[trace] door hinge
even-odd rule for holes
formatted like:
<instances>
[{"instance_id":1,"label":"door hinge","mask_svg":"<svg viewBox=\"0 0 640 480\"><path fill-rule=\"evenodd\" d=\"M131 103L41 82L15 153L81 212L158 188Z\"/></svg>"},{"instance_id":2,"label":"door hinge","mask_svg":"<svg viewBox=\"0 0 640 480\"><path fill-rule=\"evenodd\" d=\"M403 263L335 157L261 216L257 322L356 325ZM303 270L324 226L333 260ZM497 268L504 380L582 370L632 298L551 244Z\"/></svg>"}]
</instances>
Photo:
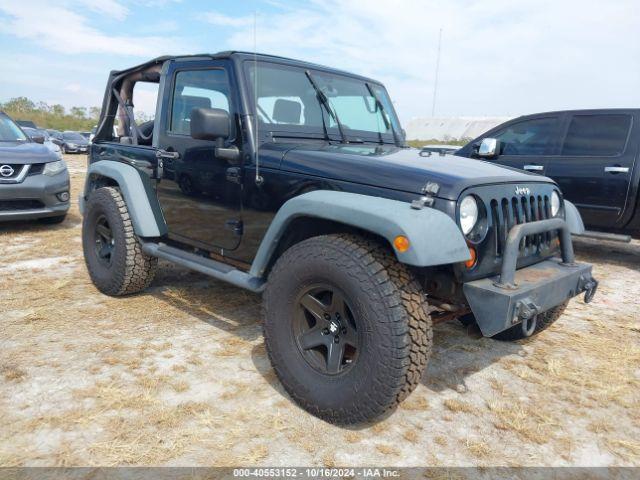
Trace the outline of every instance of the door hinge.
<instances>
[{"instance_id":1,"label":"door hinge","mask_svg":"<svg viewBox=\"0 0 640 480\"><path fill-rule=\"evenodd\" d=\"M240 184L241 182L241 171L239 167L231 167L226 169L226 180L230 182Z\"/></svg>"},{"instance_id":2,"label":"door hinge","mask_svg":"<svg viewBox=\"0 0 640 480\"><path fill-rule=\"evenodd\" d=\"M243 233L243 222L240 220L227 220L225 223L225 228L234 232L234 234L238 235L242 235Z\"/></svg>"}]
</instances>

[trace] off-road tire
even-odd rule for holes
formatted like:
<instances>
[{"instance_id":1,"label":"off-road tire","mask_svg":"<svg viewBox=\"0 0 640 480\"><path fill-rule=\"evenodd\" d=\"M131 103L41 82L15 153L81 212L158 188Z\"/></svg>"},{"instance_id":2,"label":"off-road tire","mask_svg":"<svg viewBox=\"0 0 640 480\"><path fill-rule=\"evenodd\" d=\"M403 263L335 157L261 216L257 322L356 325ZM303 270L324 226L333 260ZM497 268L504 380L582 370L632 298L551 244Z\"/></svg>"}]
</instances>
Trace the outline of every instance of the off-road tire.
<instances>
[{"instance_id":1,"label":"off-road tire","mask_svg":"<svg viewBox=\"0 0 640 480\"><path fill-rule=\"evenodd\" d=\"M66 218L66 214L62 215L49 217L45 217L38 219L39 222L46 225L53 225L63 223Z\"/></svg>"},{"instance_id":2,"label":"off-road tire","mask_svg":"<svg viewBox=\"0 0 640 480\"><path fill-rule=\"evenodd\" d=\"M394 255L375 241L352 235L339 234L313 237L291 247L279 258L269 275L264 297L264 335L268 355L280 381L291 397L303 408L317 417L336 424L355 424L371 421L393 408L408 396L418 384L426 367L432 344L432 326L424 294L414 276L407 267L396 260ZM319 281L336 285L351 303L358 331L360 353L349 371L332 376L319 373L307 363L298 347L291 324L300 292Z\"/></svg>"},{"instance_id":3,"label":"off-road tire","mask_svg":"<svg viewBox=\"0 0 640 480\"><path fill-rule=\"evenodd\" d=\"M537 323L532 336L537 334L544 330L554 323L564 312L569 302L567 301L543 313L538 315ZM493 336L492 338L503 341L511 341L520 340L526 338L523 333L521 324L520 323L508 329Z\"/></svg>"},{"instance_id":4,"label":"off-road tire","mask_svg":"<svg viewBox=\"0 0 640 480\"><path fill-rule=\"evenodd\" d=\"M125 202L119 190L113 187L103 187L92 192L87 201L83 224L82 236L85 261L91 278L94 284L102 293L112 296L120 296L138 292L146 288L153 281L157 268L158 259L147 255L143 252L139 240L135 234L130 216ZM96 223L99 218L106 218L113 233L113 251L110 265L106 266L100 261L95 248L95 234Z\"/></svg>"}]
</instances>

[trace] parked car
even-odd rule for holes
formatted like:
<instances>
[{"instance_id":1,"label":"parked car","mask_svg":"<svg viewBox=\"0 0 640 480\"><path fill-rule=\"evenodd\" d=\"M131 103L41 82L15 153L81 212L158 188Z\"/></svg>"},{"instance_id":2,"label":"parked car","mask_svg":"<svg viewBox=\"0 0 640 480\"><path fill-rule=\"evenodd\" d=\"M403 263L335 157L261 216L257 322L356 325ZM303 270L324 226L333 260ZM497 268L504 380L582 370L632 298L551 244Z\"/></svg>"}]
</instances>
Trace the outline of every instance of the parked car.
<instances>
[{"instance_id":1,"label":"parked car","mask_svg":"<svg viewBox=\"0 0 640 480\"><path fill-rule=\"evenodd\" d=\"M78 132L72 131L66 131L62 133L63 143L61 147L62 151L66 154L71 153L87 153L89 144L88 139L86 138Z\"/></svg>"},{"instance_id":2,"label":"parked car","mask_svg":"<svg viewBox=\"0 0 640 480\"><path fill-rule=\"evenodd\" d=\"M82 131L80 132L79 132L85 139L90 140L91 134L91 132L89 131Z\"/></svg>"},{"instance_id":3,"label":"parked car","mask_svg":"<svg viewBox=\"0 0 640 480\"><path fill-rule=\"evenodd\" d=\"M87 179L81 200L83 252L91 279L101 292L115 296L135 293L150 285L161 258L254 292L264 292L264 334L268 355L284 388L303 408L327 421L344 424L374 420L406 398L421 379L431 351L432 323L473 313L483 335L509 340L524 338L547 327L563 313L569 299L583 292L588 303L598 287L587 264L575 264L570 233L582 231L579 213L562 195L555 182L545 177L459 157L420 157L417 149L406 148L401 127L386 89L378 81L313 64L274 56L227 52L193 57L162 57L128 70L110 72L98 128L89 157ZM139 81L159 83L158 102L162 109L152 124L136 125L129 102ZM536 212L514 224L498 213L496 204L510 211L524 205ZM187 193L179 183L186 172L196 181ZM112 132L114 118L120 118L118 136ZM167 175L166 162L173 161L173 174Z\"/></svg>"},{"instance_id":4,"label":"parked car","mask_svg":"<svg viewBox=\"0 0 640 480\"><path fill-rule=\"evenodd\" d=\"M629 234L640 239L640 165L637 160L640 153L640 109L598 109L549 112L519 117L496 127L465 145L456 155L484 159L498 164L522 169L548 176L557 182L566 198L575 204L582 216L587 228L597 232L586 232L587 236L625 240L618 234ZM482 150L481 143L489 139L497 139L495 150Z\"/></svg>"},{"instance_id":5,"label":"parked car","mask_svg":"<svg viewBox=\"0 0 640 480\"><path fill-rule=\"evenodd\" d=\"M456 154L454 153L462 147L456 145L434 144L432 145L424 145L420 150L420 154L423 156L427 156L433 153L437 153L441 155L450 154Z\"/></svg>"},{"instance_id":6,"label":"parked car","mask_svg":"<svg viewBox=\"0 0 640 480\"><path fill-rule=\"evenodd\" d=\"M41 129L35 129L28 127L22 127L23 131L34 141L37 143L42 143L53 152L61 156L61 149L57 144L53 142L51 137L47 130Z\"/></svg>"},{"instance_id":7,"label":"parked car","mask_svg":"<svg viewBox=\"0 0 640 480\"><path fill-rule=\"evenodd\" d=\"M60 157L45 146L29 138L9 116L0 111L0 221L13 220L38 219L47 223L59 223L64 220L70 205L70 186L69 177L65 163Z\"/></svg>"},{"instance_id":8,"label":"parked car","mask_svg":"<svg viewBox=\"0 0 640 480\"><path fill-rule=\"evenodd\" d=\"M64 142L62 135L62 132L59 131L54 129L46 129L47 133L50 135L51 141L61 148Z\"/></svg>"},{"instance_id":9,"label":"parked car","mask_svg":"<svg viewBox=\"0 0 640 480\"><path fill-rule=\"evenodd\" d=\"M15 123L22 127L27 127L35 129L37 129L37 128L36 124L32 121L28 120L15 120Z\"/></svg>"}]
</instances>

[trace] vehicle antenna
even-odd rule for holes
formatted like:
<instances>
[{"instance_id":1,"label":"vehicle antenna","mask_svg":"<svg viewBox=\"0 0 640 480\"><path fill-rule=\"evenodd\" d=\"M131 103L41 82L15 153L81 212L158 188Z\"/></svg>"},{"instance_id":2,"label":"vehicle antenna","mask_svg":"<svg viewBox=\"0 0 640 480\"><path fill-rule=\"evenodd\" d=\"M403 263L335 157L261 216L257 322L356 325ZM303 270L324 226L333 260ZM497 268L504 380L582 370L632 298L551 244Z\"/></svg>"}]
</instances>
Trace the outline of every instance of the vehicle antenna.
<instances>
[{"instance_id":1,"label":"vehicle antenna","mask_svg":"<svg viewBox=\"0 0 640 480\"><path fill-rule=\"evenodd\" d=\"M254 10L253 34L254 46L254 101L255 105L254 124L255 140L254 138L255 152L255 163L256 167L255 180L256 185L261 185L264 181L260 174L259 165L259 134L258 127L259 123L258 118L258 78L257 55L257 10Z\"/></svg>"},{"instance_id":2,"label":"vehicle antenna","mask_svg":"<svg viewBox=\"0 0 640 480\"><path fill-rule=\"evenodd\" d=\"M433 95L432 110L432 114L431 112L432 118L435 114L436 100L437 94L438 80L441 50L442 32L442 28L440 28L439 33L438 44L436 64L435 75Z\"/></svg>"}]
</instances>

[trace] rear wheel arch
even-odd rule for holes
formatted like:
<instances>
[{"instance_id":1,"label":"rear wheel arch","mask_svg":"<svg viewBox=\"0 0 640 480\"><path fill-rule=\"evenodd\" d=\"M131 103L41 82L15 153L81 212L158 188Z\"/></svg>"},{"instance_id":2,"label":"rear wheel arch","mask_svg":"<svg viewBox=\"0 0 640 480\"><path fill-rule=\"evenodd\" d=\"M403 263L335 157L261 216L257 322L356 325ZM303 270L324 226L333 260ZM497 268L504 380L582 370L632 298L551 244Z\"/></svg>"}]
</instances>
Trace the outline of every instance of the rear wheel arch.
<instances>
[{"instance_id":1,"label":"rear wheel arch","mask_svg":"<svg viewBox=\"0 0 640 480\"><path fill-rule=\"evenodd\" d=\"M160 237L167 233L167 227L160 207L148 177L132 166L121 162L105 160L93 163L89 167L83 195L81 199L81 213L92 192L103 187L113 187L119 190L129 210L135 233L141 238L155 238Z\"/></svg>"}]
</instances>

